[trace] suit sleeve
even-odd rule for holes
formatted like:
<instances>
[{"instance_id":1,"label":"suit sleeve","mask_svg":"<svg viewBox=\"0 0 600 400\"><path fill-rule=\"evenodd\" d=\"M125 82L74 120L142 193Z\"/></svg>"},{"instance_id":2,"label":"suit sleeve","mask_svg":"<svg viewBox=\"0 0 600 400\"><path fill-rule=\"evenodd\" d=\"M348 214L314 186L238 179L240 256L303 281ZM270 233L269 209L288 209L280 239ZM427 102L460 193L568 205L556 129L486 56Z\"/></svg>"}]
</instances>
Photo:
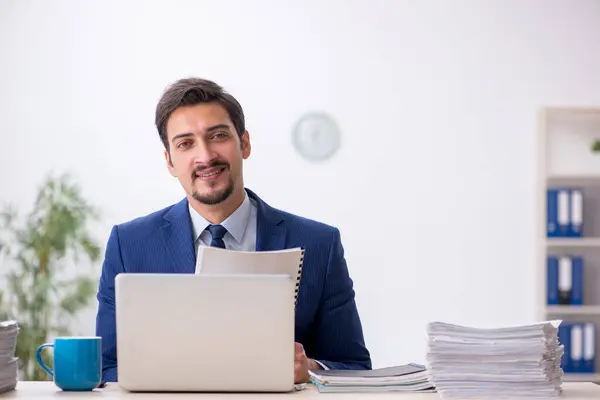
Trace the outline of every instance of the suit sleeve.
<instances>
[{"instance_id":1,"label":"suit sleeve","mask_svg":"<svg viewBox=\"0 0 600 400\"><path fill-rule=\"evenodd\" d=\"M118 227L114 226L109 237L102 269L97 296L98 303L98 310L96 320L96 335L102 337L102 356L103 376L102 380L108 382L114 382L118 381L117 366L116 324L115 315L115 278L119 273L124 272L124 268L121 256Z\"/></svg>"},{"instance_id":2,"label":"suit sleeve","mask_svg":"<svg viewBox=\"0 0 600 400\"><path fill-rule=\"evenodd\" d=\"M330 369L371 369L372 365L369 352L365 345L362 327L355 300L355 293L353 287L353 282L350 277L341 242L339 230L335 229L329 257L322 301L315 321L316 325L315 348L316 361Z\"/></svg>"}]
</instances>

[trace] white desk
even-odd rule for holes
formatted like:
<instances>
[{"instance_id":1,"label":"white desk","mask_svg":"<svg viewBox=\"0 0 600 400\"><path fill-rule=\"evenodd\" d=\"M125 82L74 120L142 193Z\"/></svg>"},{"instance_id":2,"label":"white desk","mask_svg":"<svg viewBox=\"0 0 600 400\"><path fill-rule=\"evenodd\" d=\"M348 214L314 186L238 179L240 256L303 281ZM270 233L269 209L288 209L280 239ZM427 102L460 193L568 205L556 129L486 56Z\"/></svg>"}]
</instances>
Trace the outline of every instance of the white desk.
<instances>
[{"instance_id":1,"label":"white desk","mask_svg":"<svg viewBox=\"0 0 600 400\"><path fill-rule=\"evenodd\" d=\"M439 400L439 395L435 393L386 393L364 394L345 394L319 393L314 386L308 385L306 390L283 394L249 394L245 393L235 394L169 393L129 393L119 388L118 384L110 383L103 389L98 389L91 392L64 392L59 389L51 382L28 382L22 381L17 384L17 390L0 395L0 399L49 399L66 398L74 400L96 399L100 398L109 399L145 399L162 400L183 398L188 399L204 399L208 400L219 399L248 399L267 398L272 400L289 399L295 398L300 399L315 399L326 400L331 398L344 399L366 399L393 398L404 400ZM600 399L600 386L592 383L582 383L568 382L563 384L563 399L576 400Z\"/></svg>"}]
</instances>

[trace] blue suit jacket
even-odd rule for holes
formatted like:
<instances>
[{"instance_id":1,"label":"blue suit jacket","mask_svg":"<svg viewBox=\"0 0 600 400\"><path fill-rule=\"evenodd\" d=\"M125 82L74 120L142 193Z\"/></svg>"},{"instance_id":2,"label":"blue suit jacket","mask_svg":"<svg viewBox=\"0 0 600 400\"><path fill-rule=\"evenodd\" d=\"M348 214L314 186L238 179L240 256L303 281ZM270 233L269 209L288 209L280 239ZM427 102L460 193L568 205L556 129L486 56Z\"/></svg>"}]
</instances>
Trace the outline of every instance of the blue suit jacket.
<instances>
[{"instance_id":1,"label":"blue suit jacket","mask_svg":"<svg viewBox=\"0 0 600 400\"><path fill-rule=\"evenodd\" d=\"M324 224L293 215L270 207L251 191L247 190L248 195L257 201L257 251L278 250L286 248L305 247L305 255L295 319L295 340L303 345L308 357L318 360L332 369L371 369L370 355L364 343L362 328L356 306L352 280L349 275L338 229ZM96 334L102 338L103 381L117 381L117 366L114 283L116 275L123 272L132 273L194 273L196 260L191 221L186 198L178 203L146 216L113 227L107 245L97 296L99 304L96 322Z\"/></svg>"}]
</instances>

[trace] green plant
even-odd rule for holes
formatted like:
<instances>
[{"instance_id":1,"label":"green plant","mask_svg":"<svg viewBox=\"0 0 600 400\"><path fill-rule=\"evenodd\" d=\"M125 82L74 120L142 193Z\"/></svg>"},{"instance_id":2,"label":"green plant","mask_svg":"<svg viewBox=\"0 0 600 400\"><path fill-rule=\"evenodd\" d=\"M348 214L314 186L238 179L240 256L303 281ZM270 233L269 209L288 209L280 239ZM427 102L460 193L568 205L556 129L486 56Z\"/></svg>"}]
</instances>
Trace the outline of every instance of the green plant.
<instances>
[{"instance_id":1,"label":"green plant","mask_svg":"<svg viewBox=\"0 0 600 400\"><path fill-rule=\"evenodd\" d=\"M596 139L598 140L594 140L590 147L592 152L596 153L600 152L600 139Z\"/></svg>"},{"instance_id":2,"label":"green plant","mask_svg":"<svg viewBox=\"0 0 600 400\"><path fill-rule=\"evenodd\" d=\"M36 348L51 337L71 334L69 324L76 313L89 304L95 292L96 284L92 277L81 273L85 266L80 256L85 256L89 261L90 269L100 256L100 248L94 241L89 233L88 222L97 219L97 212L82 196L79 186L73 183L68 175L56 177L49 176L39 188L33 209L20 225L18 211L9 205L0 214L0 267L7 265L1 272L6 286L0 292L0 319L15 319L20 326L16 355L20 360L20 380L46 380L50 378L37 364L35 358ZM51 366L51 357L46 356L45 361Z\"/></svg>"}]
</instances>

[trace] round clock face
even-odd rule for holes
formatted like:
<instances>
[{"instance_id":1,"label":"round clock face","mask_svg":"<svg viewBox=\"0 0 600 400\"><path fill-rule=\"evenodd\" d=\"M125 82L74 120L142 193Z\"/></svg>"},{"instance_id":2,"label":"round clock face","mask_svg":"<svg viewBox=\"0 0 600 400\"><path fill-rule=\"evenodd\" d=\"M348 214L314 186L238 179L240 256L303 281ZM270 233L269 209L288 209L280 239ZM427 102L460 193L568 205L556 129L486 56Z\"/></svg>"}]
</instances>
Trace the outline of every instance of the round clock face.
<instances>
[{"instance_id":1,"label":"round clock face","mask_svg":"<svg viewBox=\"0 0 600 400\"><path fill-rule=\"evenodd\" d=\"M295 148L305 158L311 160L324 160L331 157L339 148L341 143L341 135L338 126L332 118L323 113L313 113L302 116L294 127L292 139Z\"/></svg>"}]
</instances>

